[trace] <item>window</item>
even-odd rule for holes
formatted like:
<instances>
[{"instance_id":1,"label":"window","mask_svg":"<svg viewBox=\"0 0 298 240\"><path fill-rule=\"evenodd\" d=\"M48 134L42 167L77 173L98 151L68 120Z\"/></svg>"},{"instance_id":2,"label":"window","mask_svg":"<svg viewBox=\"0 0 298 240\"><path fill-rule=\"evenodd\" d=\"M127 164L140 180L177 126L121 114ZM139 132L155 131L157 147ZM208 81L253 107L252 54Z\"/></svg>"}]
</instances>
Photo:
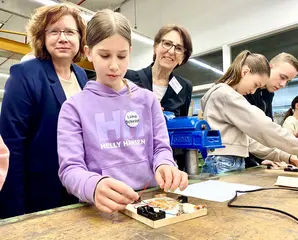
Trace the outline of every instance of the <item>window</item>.
<instances>
[{"instance_id":1,"label":"window","mask_svg":"<svg viewBox=\"0 0 298 240\"><path fill-rule=\"evenodd\" d=\"M211 83L215 82L221 75L211 70L201 66L189 60L187 63L182 66L177 68L174 72L179 75L191 81L193 85L194 86ZM223 65L222 50L218 51L199 56L193 58L191 59L197 60L205 64L209 65L209 66L218 70L223 71Z\"/></svg>"},{"instance_id":2,"label":"window","mask_svg":"<svg viewBox=\"0 0 298 240\"><path fill-rule=\"evenodd\" d=\"M204 95L204 93L202 93L198 95L192 97L192 101L194 101L194 104L193 111L192 115L197 116L199 111L200 109L201 111L200 99L201 101L201 99Z\"/></svg>"},{"instance_id":3,"label":"window","mask_svg":"<svg viewBox=\"0 0 298 240\"><path fill-rule=\"evenodd\" d=\"M250 51L262 54L268 58L268 60L272 59L273 57L282 52L286 52L291 54L297 57L298 55L298 47L297 43L298 35L298 28L278 33L259 39L255 40L231 47L231 55L233 60L242 50L250 50Z\"/></svg>"},{"instance_id":4,"label":"window","mask_svg":"<svg viewBox=\"0 0 298 240\"><path fill-rule=\"evenodd\" d=\"M282 52L286 52L298 57L298 46L297 42L298 36L298 29L297 28L278 33L259 39L244 43L231 47L231 55L233 60L241 51L246 49L254 52L262 54L268 58L268 60L272 59L275 56ZM298 78L289 83L287 87L283 89L278 90L275 94L273 101L273 112L275 121L279 124L282 119L284 114L288 109L294 97L298 95Z\"/></svg>"}]
</instances>

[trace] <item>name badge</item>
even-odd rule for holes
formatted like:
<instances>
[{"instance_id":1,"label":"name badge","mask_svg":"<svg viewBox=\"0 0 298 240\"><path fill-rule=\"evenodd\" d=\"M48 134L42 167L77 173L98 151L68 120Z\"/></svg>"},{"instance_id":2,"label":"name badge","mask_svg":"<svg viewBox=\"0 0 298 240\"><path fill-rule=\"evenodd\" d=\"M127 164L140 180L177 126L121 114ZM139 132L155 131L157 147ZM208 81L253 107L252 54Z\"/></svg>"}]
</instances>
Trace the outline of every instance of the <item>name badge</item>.
<instances>
[{"instance_id":1,"label":"name badge","mask_svg":"<svg viewBox=\"0 0 298 240\"><path fill-rule=\"evenodd\" d=\"M182 89L183 88L175 77L174 77L170 80L169 84L175 92L176 94L180 94L179 93Z\"/></svg>"},{"instance_id":2,"label":"name badge","mask_svg":"<svg viewBox=\"0 0 298 240\"><path fill-rule=\"evenodd\" d=\"M126 113L125 118L125 124L126 122L127 126L132 127L136 127L139 123L140 119L138 114L136 112L130 111Z\"/></svg>"}]
</instances>

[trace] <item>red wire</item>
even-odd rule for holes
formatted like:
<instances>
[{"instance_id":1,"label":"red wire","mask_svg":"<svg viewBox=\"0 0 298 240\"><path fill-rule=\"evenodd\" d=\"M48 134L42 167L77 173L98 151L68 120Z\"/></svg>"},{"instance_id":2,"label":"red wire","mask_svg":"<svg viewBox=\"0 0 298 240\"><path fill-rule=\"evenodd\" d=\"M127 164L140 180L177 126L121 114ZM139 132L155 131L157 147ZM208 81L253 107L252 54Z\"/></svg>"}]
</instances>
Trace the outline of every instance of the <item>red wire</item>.
<instances>
[{"instance_id":1,"label":"red wire","mask_svg":"<svg viewBox=\"0 0 298 240\"><path fill-rule=\"evenodd\" d=\"M143 190L139 193L139 196L141 196L145 190L146 190L149 185L149 180L145 185Z\"/></svg>"}]
</instances>

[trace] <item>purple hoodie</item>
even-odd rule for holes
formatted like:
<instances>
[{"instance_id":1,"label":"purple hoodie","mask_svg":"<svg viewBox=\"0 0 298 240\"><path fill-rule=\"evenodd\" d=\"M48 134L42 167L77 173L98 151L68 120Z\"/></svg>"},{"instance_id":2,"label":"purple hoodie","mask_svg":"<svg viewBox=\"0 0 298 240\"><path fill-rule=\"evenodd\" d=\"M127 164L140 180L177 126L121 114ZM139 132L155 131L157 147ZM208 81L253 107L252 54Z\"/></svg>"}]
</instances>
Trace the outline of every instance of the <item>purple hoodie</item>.
<instances>
[{"instance_id":1,"label":"purple hoodie","mask_svg":"<svg viewBox=\"0 0 298 240\"><path fill-rule=\"evenodd\" d=\"M58 136L59 176L62 183L70 193L76 196L82 201L94 203L93 195L97 183L103 177L108 176L124 182L136 190L144 188L146 182L151 186L156 186L155 171L159 165L164 164L176 166L170 145L165 121L160 104L152 92L138 87L133 82L128 82L131 90L131 96L126 86L118 92L96 81L89 81L82 92L73 96L63 104L60 112L58 124ZM131 114L126 115L129 111Z\"/></svg>"}]
</instances>

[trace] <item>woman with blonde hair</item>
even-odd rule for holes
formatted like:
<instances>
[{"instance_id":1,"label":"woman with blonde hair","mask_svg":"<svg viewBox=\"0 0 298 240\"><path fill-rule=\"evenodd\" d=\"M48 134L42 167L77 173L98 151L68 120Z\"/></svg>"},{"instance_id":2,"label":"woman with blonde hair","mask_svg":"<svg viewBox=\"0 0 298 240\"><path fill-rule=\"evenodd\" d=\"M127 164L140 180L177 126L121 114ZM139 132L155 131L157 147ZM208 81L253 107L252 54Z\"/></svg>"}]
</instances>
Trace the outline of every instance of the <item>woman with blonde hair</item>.
<instances>
[{"instance_id":1,"label":"woman with blonde hair","mask_svg":"<svg viewBox=\"0 0 298 240\"><path fill-rule=\"evenodd\" d=\"M243 50L235 59L227 71L204 96L201 101L204 119L210 124L211 128L221 131L222 142L225 148L217 149L209 154L205 160L203 168L203 172L208 172L216 174L232 171L245 170L245 157L248 157L249 152L262 159L266 159L276 161L282 161L289 162L297 166L298 162L297 156L298 154L298 140L285 129L279 125L272 122L270 118L265 115L263 111L256 107L251 105L242 95L253 94L259 88L265 86L270 76L270 65L266 58L262 55Z\"/></svg>"},{"instance_id":2,"label":"woman with blonde hair","mask_svg":"<svg viewBox=\"0 0 298 240\"><path fill-rule=\"evenodd\" d=\"M78 201L74 196L69 195L61 183L58 176L57 135L57 126L58 116L62 103L71 96L81 91L87 81L85 71L74 63L82 59L84 52L86 25L77 9L64 4L45 6L38 8L29 21L27 30L31 40L31 45L35 58L13 65L10 70L10 76L5 86L0 123L1 135L10 150L10 165L5 184L0 194L0 218L4 218L57 207L74 203Z\"/></svg>"}]
</instances>

